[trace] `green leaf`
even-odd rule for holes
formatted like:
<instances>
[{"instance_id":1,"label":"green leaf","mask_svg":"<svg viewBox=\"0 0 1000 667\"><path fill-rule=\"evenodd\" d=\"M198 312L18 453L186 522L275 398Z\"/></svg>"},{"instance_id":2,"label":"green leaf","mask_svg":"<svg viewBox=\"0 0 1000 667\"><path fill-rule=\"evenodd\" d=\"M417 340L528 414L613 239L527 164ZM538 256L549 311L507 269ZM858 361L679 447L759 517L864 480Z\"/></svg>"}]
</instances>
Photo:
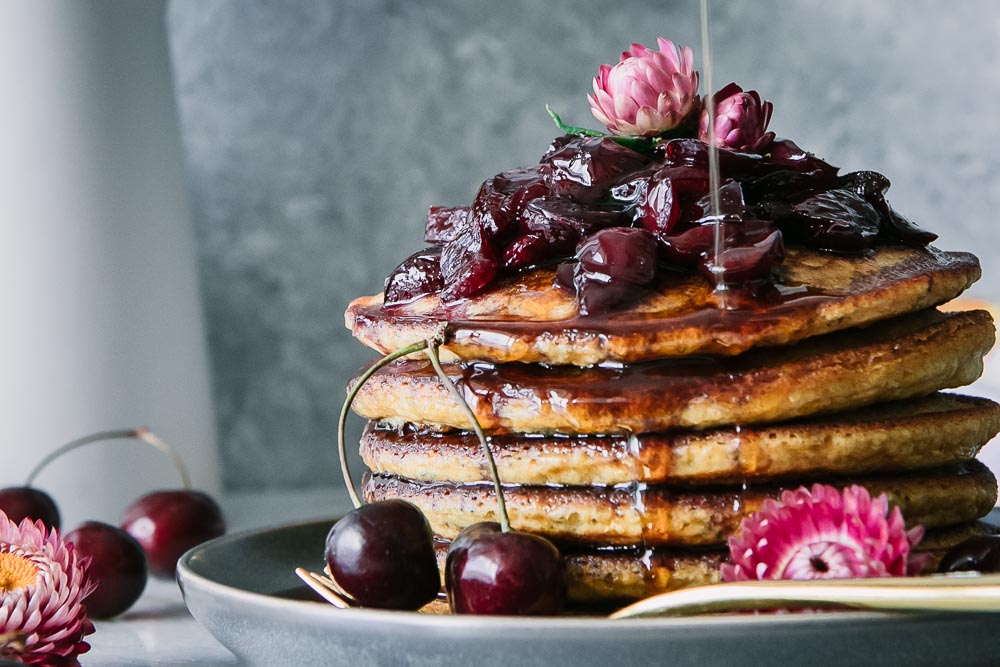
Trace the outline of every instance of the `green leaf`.
<instances>
[{"instance_id":1,"label":"green leaf","mask_svg":"<svg viewBox=\"0 0 1000 667\"><path fill-rule=\"evenodd\" d=\"M558 127L565 133L570 134L582 134L588 136L598 137L605 136L605 134L598 131L585 128L566 125L558 114L552 110L550 106L546 104L545 109Z\"/></svg>"},{"instance_id":2,"label":"green leaf","mask_svg":"<svg viewBox=\"0 0 1000 667\"><path fill-rule=\"evenodd\" d=\"M614 137L611 139L620 145L640 153L651 154L656 142L656 138L644 137Z\"/></svg>"}]
</instances>

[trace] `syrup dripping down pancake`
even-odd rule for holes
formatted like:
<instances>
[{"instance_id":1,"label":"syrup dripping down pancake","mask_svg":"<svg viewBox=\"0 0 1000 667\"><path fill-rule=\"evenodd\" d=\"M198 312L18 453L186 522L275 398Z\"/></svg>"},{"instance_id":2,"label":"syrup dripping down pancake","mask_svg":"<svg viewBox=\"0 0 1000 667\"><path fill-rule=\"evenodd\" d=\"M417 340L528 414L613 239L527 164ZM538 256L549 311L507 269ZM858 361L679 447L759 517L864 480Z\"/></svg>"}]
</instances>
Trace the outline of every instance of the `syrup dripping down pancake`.
<instances>
[{"instance_id":1,"label":"syrup dripping down pancake","mask_svg":"<svg viewBox=\"0 0 1000 667\"><path fill-rule=\"evenodd\" d=\"M880 405L851 412L775 425L655 434L568 437L562 436L496 435L490 441L501 479L510 484L613 485L633 482L656 483L715 484L808 474L812 477L907 470L932 467L970 460L1000 429L1000 405L989 400L950 394L935 394L927 397ZM490 479L477 437L469 432L441 433L408 429L377 428L370 423L361 441L361 455L371 471L421 481L479 482Z\"/></svg>"},{"instance_id":2,"label":"syrup dripping down pancake","mask_svg":"<svg viewBox=\"0 0 1000 667\"><path fill-rule=\"evenodd\" d=\"M718 308L718 295L702 276L662 273L655 287L628 310L601 317L577 317L576 297L554 285L554 268L541 268L521 274L482 294L445 309L435 294L383 310L381 294L354 299L345 315L346 325L362 343L384 354L432 337L444 321L449 323L449 338L442 351L446 357L502 363L525 362L586 366L609 361L631 362L696 354L735 355L754 347L787 345L807 338L870 323L942 304L959 295L981 275L978 261L972 254L884 245L864 256L844 256L789 247L779 284L751 295L729 294L728 311Z\"/></svg>"},{"instance_id":3,"label":"syrup dripping down pancake","mask_svg":"<svg viewBox=\"0 0 1000 667\"><path fill-rule=\"evenodd\" d=\"M623 604L661 593L696 586L712 584L720 581L719 566L728 559L728 551L721 549L707 549L691 550L663 548L659 549L572 549L564 546L561 550L564 555L567 598L575 604ZM948 549L975 535L996 534L996 526L979 522L929 530L914 550L918 553L927 553L932 556L928 571L934 571L938 563ZM443 568L449 542L438 542L437 549L439 567Z\"/></svg>"},{"instance_id":4,"label":"syrup dripping down pancake","mask_svg":"<svg viewBox=\"0 0 1000 667\"><path fill-rule=\"evenodd\" d=\"M932 310L901 317L872 327L816 337L786 348L755 350L734 358L683 358L612 367L575 368L516 364L447 364L445 369L461 386L482 427L493 432L591 434L656 432L674 429L769 423L857 408L876 403L926 395L939 390L969 384L982 373L982 357L994 343L995 325L985 310L945 314ZM380 370L360 390L352 407L362 416L399 426L410 423L446 429L471 429L472 424L424 359L403 359Z\"/></svg>"},{"instance_id":5,"label":"syrup dripping down pancake","mask_svg":"<svg viewBox=\"0 0 1000 667\"><path fill-rule=\"evenodd\" d=\"M799 487L799 482L783 485L695 488L635 485L607 487L507 486L504 493L512 528L545 536L557 541L604 545L693 546L720 545L739 529L741 520L759 509L766 498L778 498L783 489ZM911 473L832 480L827 483L839 487L855 483L864 486L874 495L887 493L891 502L900 507L907 522L933 528L972 521L988 514L997 500L996 478L981 462L973 462ZM492 484L425 483L375 475L366 480L364 493L367 503L398 497L416 504L425 514L436 534L452 540L462 529L479 521L495 521L496 501Z\"/></svg>"}]
</instances>

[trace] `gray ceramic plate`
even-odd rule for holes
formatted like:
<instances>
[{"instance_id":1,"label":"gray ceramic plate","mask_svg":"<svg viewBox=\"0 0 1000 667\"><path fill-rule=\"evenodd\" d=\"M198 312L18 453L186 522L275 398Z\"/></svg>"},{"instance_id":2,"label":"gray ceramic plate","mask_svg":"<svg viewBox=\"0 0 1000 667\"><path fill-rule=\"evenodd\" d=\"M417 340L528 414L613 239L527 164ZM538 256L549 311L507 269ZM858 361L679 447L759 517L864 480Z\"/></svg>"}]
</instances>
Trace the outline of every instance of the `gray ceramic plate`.
<instances>
[{"instance_id":1,"label":"gray ceramic plate","mask_svg":"<svg viewBox=\"0 0 1000 667\"><path fill-rule=\"evenodd\" d=\"M955 665L995 664L1000 643L1000 615L895 615L851 612L614 621L598 618L536 618L431 616L414 613L365 610L339 610L327 604L302 600L304 589L292 570L298 565L317 571L322 569L321 552L331 520L292 525L222 537L189 551L179 563L178 575L187 605L194 617L238 657L253 665L331 665L361 667L372 665L484 667L495 665L565 667L624 665L710 666L725 665Z\"/></svg>"}]
</instances>

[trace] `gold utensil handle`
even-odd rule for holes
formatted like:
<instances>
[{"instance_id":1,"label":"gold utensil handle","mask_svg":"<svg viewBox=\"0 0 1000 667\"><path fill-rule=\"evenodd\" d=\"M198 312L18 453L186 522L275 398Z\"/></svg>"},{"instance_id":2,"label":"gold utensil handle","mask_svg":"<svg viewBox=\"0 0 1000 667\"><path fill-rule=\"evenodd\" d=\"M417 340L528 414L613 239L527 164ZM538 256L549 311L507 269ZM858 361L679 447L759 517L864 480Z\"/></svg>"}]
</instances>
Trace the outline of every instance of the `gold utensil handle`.
<instances>
[{"instance_id":1,"label":"gold utensil handle","mask_svg":"<svg viewBox=\"0 0 1000 667\"><path fill-rule=\"evenodd\" d=\"M745 610L770 610L786 608L850 608L870 610L897 611L1000 612L1000 575L968 576L954 576L812 581L762 581L729 583L686 589L659 595L638 602L614 613L611 617L616 619L646 616L682 616Z\"/></svg>"}]
</instances>

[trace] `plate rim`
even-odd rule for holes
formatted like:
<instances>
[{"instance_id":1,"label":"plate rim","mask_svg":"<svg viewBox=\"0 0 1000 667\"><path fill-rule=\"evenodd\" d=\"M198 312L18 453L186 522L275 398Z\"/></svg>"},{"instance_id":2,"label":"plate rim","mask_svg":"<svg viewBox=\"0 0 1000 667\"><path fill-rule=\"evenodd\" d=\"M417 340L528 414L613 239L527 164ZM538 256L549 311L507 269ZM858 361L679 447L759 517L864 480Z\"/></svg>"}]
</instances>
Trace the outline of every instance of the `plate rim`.
<instances>
[{"instance_id":1,"label":"plate rim","mask_svg":"<svg viewBox=\"0 0 1000 667\"><path fill-rule=\"evenodd\" d=\"M632 629L656 629L736 627L785 626L866 622L895 622L905 618L920 618L927 619L948 616L940 613L900 613L845 610L834 613L823 613L708 615L685 617L648 617L614 620L607 617L583 616L503 616L436 614L422 614L410 611L371 609L340 609L318 602L282 598L219 582L196 571L191 562L202 554L254 538L319 524L330 525L340 517L332 517L283 523L224 535L190 549L178 560L177 579L186 604L188 600L187 586L193 585L218 598L227 598L237 602L249 603L256 607L273 609L277 613L286 610L336 622L338 616L348 613L356 620L410 627L432 626L436 628L457 630L476 628L488 622L491 627L545 629L595 629L621 628L624 622ZM243 607L236 604L237 613Z\"/></svg>"}]
</instances>

